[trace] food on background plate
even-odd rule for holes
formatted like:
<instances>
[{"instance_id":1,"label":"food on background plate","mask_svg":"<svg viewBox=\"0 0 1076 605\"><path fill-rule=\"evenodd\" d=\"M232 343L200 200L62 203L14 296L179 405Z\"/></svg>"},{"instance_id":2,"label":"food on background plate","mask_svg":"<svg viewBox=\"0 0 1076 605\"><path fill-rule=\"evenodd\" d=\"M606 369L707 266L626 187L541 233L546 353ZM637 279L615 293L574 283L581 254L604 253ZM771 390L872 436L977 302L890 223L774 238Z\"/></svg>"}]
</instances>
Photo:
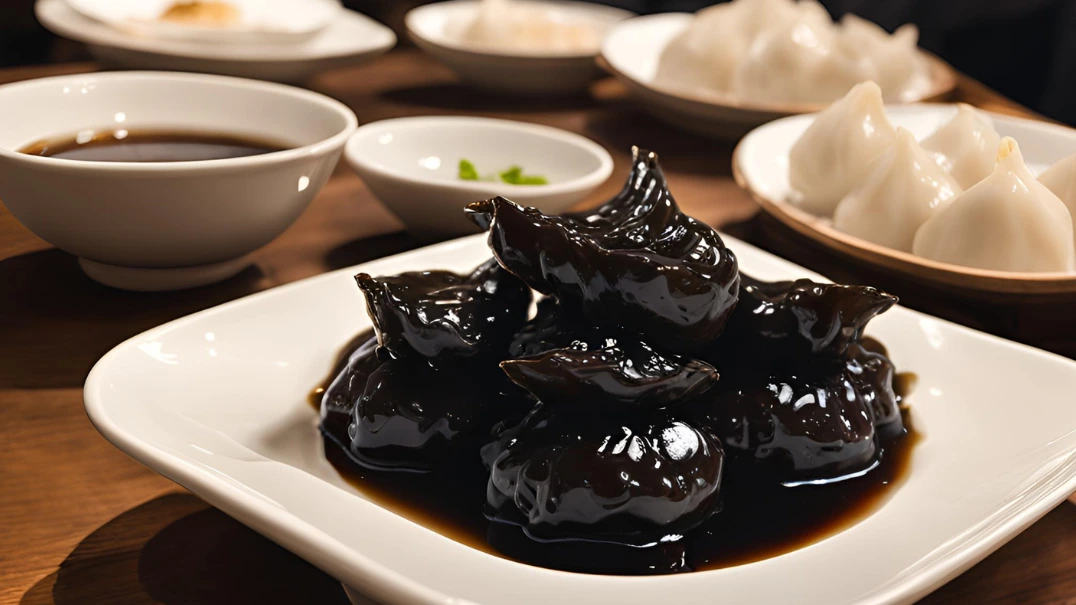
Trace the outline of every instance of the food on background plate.
<instances>
[{"instance_id":1,"label":"food on background plate","mask_svg":"<svg viewBox=\"0 0 1076 605\"><path fill-rule=\"evenodd\" d=\"M290 145L220 132L204 132L176 130L134 130L110 128L97 130L88 129L72 135L41 140L22 147L19 153L72 160L114 162L172 162L197 161L254 156L289 149Z\"/></svg>"},{"instance_id":2,"label":"food on background plate","mask_svg":"<svg viewBox=\"0 0 1076 605\"><path fill-rule=\"evenodd\" d=\"M160 21L176 24L217 27L235 25L241 21L241 14L237 7L230 3L217 0L203 1L199 0L180 1L167 8L159 17Z\"/></svg>"},{"instance_id":3,"label":"food on background plate","mask_svg":"<svg viewBox=\"0 0 1076 605\"><path fill-rule=\"evenodd\" d=\"M255 41L272 42L289 42L302 40L327 26L338 13L341 4L336 0L65 0L72 8L83 15L124 32L143 37L158 37L226 44ZM275 38L263 38L258 34L276 34Z\"/></svg>"},{"instance_id":4,"label":"food on background plate","mask_svg":"<svg viewBox=\"0 0 1076 605\"><path fill-rule=\"evenodd\" d=\"M957 104L957 113L952 119L922 141L922 147L933 153L938 164L949 173L963 189L968 189L983 179L993 171L998 148L1001 142L1001 137L994 129L990 118L966 104Z\"/></svg>"},{"instance_id":5,"label":"food on background plate","mask_svg":"<svg viewBox=\"0 0 1076 605\"><path fill-rule=\"evenodd\" d=\"M475 16L466 22L454 24L456 37L461 43L478 49L496 52L511 51L566 53L597 53L601 40L599 33L588 24L575 21L570 13L550 4L525 0L479 0Z\"/></svg>"},{"instance_id":6,"label":"food on background plate","mask_svg":"<svg viewBox=\"0 0 1076 605\"><path fill-rule=\"evenodd\" d=\"M481 176L473 163L466 159L460 159L458 166L458 176L459 180L486 181L498 181L514 185L544 185L550 183L546 177L539 175L524 174L523 168L517 165L513 165L493 176Z\"/></svg>"},{"instance_id":7,"label":"food on background plate","mask_svg":"<svg viewBox=\"0 0 1076 605\"><path fill-rule=\"evenodd\" d=\"M1067 272L1076 270L1073 233L1076 228L1071 206L1052 192L1050 186L1068 196L1073 169L1064 160L1036 181L1013 138L1000 139L989 118L966 104L958 105L956 115L920 143L905 129L895 129L887 118L877 86L866 81L818 114L790 150L787 173L792 191L788 202L833 223L835 229L874 243L936 261L989 270L1017 272ZM985 145L998 141L989 160L984 158Z\"/></svg>"},{"instance_id":8,"label":"food on background plate","mask_svg":"<svg viewBox=\"0 0 1076 605\"><path fill-rule=\"evenodd\" d=\"M1006 136L999 146L996 165L991 174L954 199L950 204L924 223L916 235L913 250L915 254L933 260L989 270L1027 272L1076 272L1076 256L1071 215L1062 201L1034 177L1026 165L1016 141Z\"/></svg>"},{"instance_id":9,"label":"food on background plate","mask_svg":"<svg viewBox=\"0 0 1076 605\"><path fill-rule=\"evenodd\" d=\"M894 369L881 346L862 336L866 323L897 300L872 288L800 281L767 283L740 274L735 258L715 230L683 214L669 192L655 154L636 149L632 172L622 192L593 211L553 218L500 197L469 205L468 213L488 234L493 257L469 275L438 271L358 277L375 329L357 339L321 399L321 425L328 457L367 494L405 512L418 509L445 534L525 563L573 571L632 575L691 571L755 560L790 550L854 521L899 480L910 445ZM529 320L533 289L543 294Z\"/></svg>"},{"instance_id":10,"label":"food on background plate","mask_svg":"<svg viewBox=\"0 0 1076 605\"><path fill-rule=\"evenodd\" d=\"M878 244L911 253L913 240L919 227L963 191L955 179L933 160L907 129L897 127L896 141L874 162L869 174L846 195L835 208L833 219L834 227L844 232Z\"/></svg>"},{"instance_id":11,"label":"food on background plate","mask_svg":"<svg viewBox=\"0 0 1076 605\"><path fill-rule=\"evenodd\" d=\"M860 81L869 80L877 81L888 100L915 98L928 84L928 65L916 46L918 33L913 25L905 25L891 35L875 24L849 14L835 25L824 7L815 0L734 0L698 11L685 30L670 42L660 57L655 82L690 93L727 94L748 102L783 103L827 103L839 98Z\"/></svg>"}]
</instances>

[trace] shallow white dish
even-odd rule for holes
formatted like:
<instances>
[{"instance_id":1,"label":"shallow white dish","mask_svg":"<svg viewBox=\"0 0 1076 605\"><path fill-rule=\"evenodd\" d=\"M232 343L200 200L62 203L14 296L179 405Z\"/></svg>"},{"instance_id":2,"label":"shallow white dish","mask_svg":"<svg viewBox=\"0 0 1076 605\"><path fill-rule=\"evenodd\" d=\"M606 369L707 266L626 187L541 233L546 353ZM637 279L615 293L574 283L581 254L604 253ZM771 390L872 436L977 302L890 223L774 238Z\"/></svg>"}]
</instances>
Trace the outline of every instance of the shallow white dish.
<instances>
[{"instance_id":1,"label":"shallow white dish","mask_svg":"<svg viewBox=\"0 0 1076 605\"><path fill-rule=\"evenodd\" d=\"M765 210L793 229L838 251L914 277L969 290L1029 294L1076 294L1076 273L1017 273L983 270L937 262L872 243L836 230L831 221L808 213L788 201L792 192L788 178L788 159L790 149L814 119L814 115L801 115L778 120L760 127L743 138L733 155L733 170L736 181L755 198ZM1030 169L1037 174L1076 151L1076 130L1064 126L988 112L983 112L991 117L998 134L1015 138ZM893 125L906 128L921 140L948 121L956 111L956 106L945 104L919 104L915 105L887 105L885 111Z\"/></svg>"},{"instance_id":2,"label":"shallow white dish","mask_svg":"<svg viewBox=\"0 0 1076 605\"><path fill-rule=\"evenodd\" d=\"M452 69L467 83L480 88L497 92L534 95L575 93L584 90L600 72L595 63L597 51L536 53L506 49L501 52L473 48L453 35L455 27L473 17L479 5L478 0L452 0L418 7L408 12L405 21L408 33L418 46ZM632 12L591 3L562 0L537 3L557 10L567 19L592 26L601 38L618 23L633 16Z\"/></svg>"},{"instance_id":3,"label":"shallow white dish","mask_svg":"<svg viewBox=\"0 0 1076 605\"><path fill-rule=\"evenodd\" d=\"M443 238L477 232L478 228L466 218L463 209L468 203L500 195L526 206L534 206L548 214L559 214L584 199L609 177L613 168L612 158L604 148L585 137L551 127L507 120L470 117L412 117L380 121L361 126L345 147L345 157L371 190L404 224L409 231L423 239ZM481 175L494 174L515 165L522 166L525 174L542 175L550 182L545 185L512 185L497 181L467 181L458 179L458 164L461 158L473 162Z\"/></svg>"},{"instance_id":4,"label":"shallow white dish","mask_svg":"<svg viewBox=\"0 0 1076 605\"><path fill-rule=\"evenodd\" d=\"M159 20L160 16L177 3L177 0L64 0L74 9L83 15L135 35L193 41L215 44L264 43L294 43L309 39L330 24L341 8L337 0L228 0L228 4L236 9L238 22L214 26L198 24L180 24Z\"/></svg>"},{"instance_id":5,"label":"shallow white dish","mask_svg":"<svg viewBox=\"0 0 1076 605\"><path fill-rule=\"evenodd\" d=\"M669 42L687 27L693 16L687 13L666 13L630 19L614 27L602 42L601 61L639 100L645 108L660 119L679 127L708 136L724 139L738 138L756 126L778 118L796 114L820 111L826 105L781 103L767 103L720 94L695 94L677 90L655 82L660 56ZM937 99L950 92L955 85L955 77L950 67L935 57L923 53L929 64L929 85L915 101Z\"/></svg>"},{"instance_id":6,"label":"shallow white dish","mask_svg":"<svg viewBox=\"0 0 1076 605\"><path fill-rule=\"evenodd\" d=\"M392 30L359 13L341 9L329 25L308 40L293 44L277 44L259 43L223 45L199 41L144 37L120 31L104 23L87 17L72 9L65 0L37 0L35 10L38 20L49 30L58 35L87 44L91 53L104 64L131 69L153 69L212 73L286 82L299 82L320 71L361 63L385 52L395 45L396 37Z\"/></svg>"},{"instance_id":7,"label":"shallow white dish","mask_svg":"<svg viewBox=\"0 0 1076 605\"><path fill-rule=\"evenodd\" d=\"M358 124L354 113L340 102L306 90L278 84L211 75L153 72L115 72L64 76L19 82L0 87L0 115L16 116L0 132L0 196L14 217L43 240L79 257L81 266L91 278L115 287L137 290L167 290L198 286L228 278L250 264L243 256L272 240L294 222L331 175L345 143ZM17 151L36 141L74 135L85 130L104 131L173 130L208 133L222 133L288 145L288 149L256 156L199 161L151 163L83 161L23 154Z\"/></svg>"},{"instance_id":8,"label":"shallow white dish","mask_svg":"<svg viewBox=\"0 0 1076 605\"><path fill-rule=\"evenodd\" d=\"M1076 407L1070 404L1076 386L1076 362L897 307L871 323L869 333L886 343L898 368L919 374L912 398L913 420L922 438L913 453L908 478L877 511L853 527L803 549L760 562L714 571L658 577L618 577L565 573L520 564L474 550L413 523L363 498L325 459L307 393L324 379L342 346L370 324L351 276L359 270L377 274L438 268L466 271L490 256L481 234L297 282L177 320L130 339L103 357L89 375L85 389L86 410L96 427L120 449L314 564L352 588L384 603L415 605L545 605L551 603L712 605L717 594L726 603L821 605L910 603L973 565L1076 491ZM808 271L728 237L744 270L764 279L815 277Z\"/></svg>"}]
</instances>

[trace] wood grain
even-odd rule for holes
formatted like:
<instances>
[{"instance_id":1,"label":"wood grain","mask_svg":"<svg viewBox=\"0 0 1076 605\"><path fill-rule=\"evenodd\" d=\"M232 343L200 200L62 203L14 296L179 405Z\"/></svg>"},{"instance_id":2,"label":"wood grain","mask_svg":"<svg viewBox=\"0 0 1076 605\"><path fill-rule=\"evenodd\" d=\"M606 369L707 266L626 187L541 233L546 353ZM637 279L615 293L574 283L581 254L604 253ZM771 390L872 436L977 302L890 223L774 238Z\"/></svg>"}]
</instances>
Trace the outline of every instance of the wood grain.
<instances>
[{"instance_id":1,"label":"wood grain","mask_svg":"<svg viewBox=\"0 0 1076 605\"><path fill-rule=\"evenodd\" d=\"M302 217L281 237L254 255L255 266L225 283L178 294L136 294L110 290L83 277L73 259L29 234L0 204L0 604L204 604L347 603L342 592L332 579L121 454L96 433L83 412L81 385L94 361L114 345L154 325L254 292L417 246L350 171L342 166ZM351 105L362 121L417 114L487 115L548 124L588 135L615 153L615 175L588 203L612 195L628 171L628 146L635 144L659 150L673 190L688 212L833 277L869 280L871 275L813 249L785 230L754 217L756 206L732 182L729 171L731 146L669 129L636 109L621 86L610 79L597 83L589 95L554 101L500 99L461 88L448 72L413 51L397 51L367 66L325 73L308 84ZM978 566L928 598L927 603L1076 603L1076 508L1064 505ZM995 111L1024 115L1028 112L972 81L960 79L956 96ZM93 69L89 64L55 68L0 71L0 82ZM959 299L922 300L922 307L961 307Z\"/></svg>"}]
</instances>

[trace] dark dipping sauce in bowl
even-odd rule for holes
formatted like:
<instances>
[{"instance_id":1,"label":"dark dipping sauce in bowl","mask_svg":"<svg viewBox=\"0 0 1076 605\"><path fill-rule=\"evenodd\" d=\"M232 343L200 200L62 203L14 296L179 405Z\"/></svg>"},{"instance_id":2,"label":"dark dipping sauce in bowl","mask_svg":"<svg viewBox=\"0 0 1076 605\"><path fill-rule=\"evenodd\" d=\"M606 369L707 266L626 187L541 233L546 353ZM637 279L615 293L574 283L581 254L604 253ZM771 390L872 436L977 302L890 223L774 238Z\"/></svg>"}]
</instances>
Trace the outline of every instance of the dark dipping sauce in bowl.
<instances>
[{"instance_id":1,"label":"dark dipping sauce in bowl","mask_svg":"<svg viewBox=\"0 0 1076 605\"><path fill-rule=\"evenodd\" d=\"M26 146L19 150L23 154L82 161L155 163L200 161L255 156L284 150L292 147L277 142L223 133L176 130L121 130L84 131L74 135L45 139Z\"/></svg>"},{"instance_id":2,"label":"dark dipping sauce in bowl","mask_svg":"<svg viewBox=\"0 0 1076 605\"><path fill-rule=\"evenodd\" d=\"M574 572L625 575L681 573L739 565L783 554L828 537L871 515L904 479L916 439L905 400L915 376L897 373L882 344L862 335L868 321L895 305L897 299L873 288L803 281L766 282L744 274L716 231L679 212L653 154L636 150L631 174L622 193L589 214L553 217L498 197L468 206L477 224L488 231L493 257L468 274L432 270L387 276L356 275L374 327L348 344L327 382L313 392L328 460L368 499L395 513L476 549L528 564ZM544 294L530 316L533 290Z\"/></svg>"}]
</instances>

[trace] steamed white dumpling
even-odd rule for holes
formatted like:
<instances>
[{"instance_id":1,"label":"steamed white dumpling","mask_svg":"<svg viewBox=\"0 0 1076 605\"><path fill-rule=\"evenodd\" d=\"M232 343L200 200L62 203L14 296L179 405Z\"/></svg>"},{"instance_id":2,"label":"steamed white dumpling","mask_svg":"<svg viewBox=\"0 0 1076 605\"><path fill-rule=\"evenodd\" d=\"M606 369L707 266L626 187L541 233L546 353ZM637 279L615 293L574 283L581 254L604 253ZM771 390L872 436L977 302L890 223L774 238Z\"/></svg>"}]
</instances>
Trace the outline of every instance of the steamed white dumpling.
<instances>
[{"instance_id":1,"label":"steamed white dumpling","mask_svg":"<svg viewBox=\"0 0 1076 605\"><path fill-rule=\"evenodd\" d=\"M754 41L733 72L730 90L738 97L745 99L759 99L779 103L825 103L840 97L856 84L876 75L869 62L851 52L837 40L835 30L827 15L824 22L815 17L812 9L805 9L798 18L764 32Z\"/></svg>"},{"instance_id":2,"label":"steamed white dumpling","mask_svg":"<svg viewBox=\"0 0 1076 605\"><path fill-rule=\"evenodd\" d=\"M555 5L548 7L533 2L517 2L513 0L480 0L474 19L464 24L456 34L462 41L474 47L493 50L511 49L538 52L595 52L600 48L600 34L587 24L574 22L566 15L556 10Z\"/></svg>"},{"instance_id":3,"label":"steamed white dumpling","mask_svg":"<svg viewBox=\"0 0 1076 605\"><path fill-rule=\"evenodd\" d=\"M844 97L820 112L790 150L789 161L789 183L794 191L792 202L811 213L821 216L831 216L837 204L869 173L872 164L893 142L897 133L885 114L880 88L875 83L867 81L855 86Z\"/></svg>"},{"instance_id":4,"label":"steamed white dumpling","mask_svg":"<svg viewBox=\"0 0 1076 605\"><path fill-rule=\"evenodd\" d=\"M687 29L668 44L661 54L655 78L656 83L669 85L690 91L701 90L723 91L728 89L732 72L747 46L746 36L739 30L738 1L713 6L699 11L689 24Z\"/></svg>"},{"instance_id":5,"label":"steamed white dumpling","mask_svg":"<svg viewBox=\"0 0 1076 605\"><path fill-rule=\"evenodd\" d=\"M994 168L996 154L1001 138L995 130L990 119L967 104L958 104L957 114L947 123L921 142L923 148L935 154L936 161L953 176L962 187L968 189L991 173Z\"/></svg>"},{"instance_id":6,"label":"steamed white dumpling","mask_svg":"<svg viewBox=\"0 0 1076 605\"><path fill-rule=\"evenodd\" d=\"M919 227L935 213L963 191L953 178L934 162L933 158L918 144L913 134L904 128L897 128L896 140L878 159L870 175L843 198L834 212L834 227L841 231L878 244L911 253L913 240Z\"/></svg>"},{"instance_id":7,"label":"steamed white dumpling","mask_svg":"<svg viewBox=\"0 0 1076 605\"><path fill-rule=\"evenodd\" d=\"M1035 178L1025 164L1016 142L1007 136L1000 144L995 167L989 175L957 197L927 221L916 234L913 246L914 253L928 259L982 269L1021 272L1064 272L1076 270L1076 251L1074 247L1072 218L1062 201Z\"/></svg>"},{"instance_id":8,"label":"steamed white dumpling","mask_svg":"<svg viewBox=\"0 0 1076 605\"><path fill-rule=\"evenodd\" d=\"M1066 206L1073 219L1073 227L1076 232L1076 153L1054 164L1038 178L1039 182L1051 190Z\"/></svg>"},{"instance_id":9,"label":"steamed white dumpling","mask_svg":"<svg viewBox=\"0 0 1076 605\"><path fill-rule=\"evenodd\" d=\"M848 13L841 19L838 38L848 53L861 55L869 64L872 71L871 79L877 82L886 98L901 99L918 92L925 84L927 65L917 48L918 28L911 23L900 27L891 35L875 23Z\"/></svg>"},{"instance_id":10,"label":"steamed white dumpling","mask_svg":"<svg viewBox=\"0 0 1076 605\"><path fill-rule=\"evenodd\" d=\"M736 0L700 10L693 18L685 31L673 39L662 52L655 78L656 82L694 91L702 90L725 91L729 89L733 72L754 39L766 26L792 19L798 15L796 3L791 0Z\"/></svg>"}]
</instances>

